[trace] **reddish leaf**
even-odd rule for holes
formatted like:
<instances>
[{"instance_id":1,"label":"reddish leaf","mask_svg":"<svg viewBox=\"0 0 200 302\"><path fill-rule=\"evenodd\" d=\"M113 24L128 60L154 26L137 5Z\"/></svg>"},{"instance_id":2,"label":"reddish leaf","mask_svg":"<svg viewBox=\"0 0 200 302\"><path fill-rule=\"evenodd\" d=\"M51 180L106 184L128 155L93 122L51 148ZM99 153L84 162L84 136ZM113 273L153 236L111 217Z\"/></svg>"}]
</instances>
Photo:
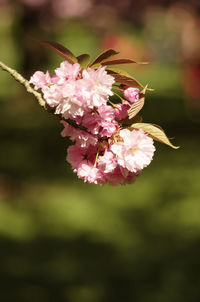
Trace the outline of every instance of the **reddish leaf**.
<instances>
[{"instance_id":1,"label":"reddish leaf","mask_svg":"<svg viewBox=\"0 0 200 302\"><path fill-rule=\"evenodd\" d=\"M111 57L118 54L120 52L116 52L116 51L112 49L109 49L107 50L101 54L94 60L90 66L92 66L98 64L99 64L103 61L109 58L110 57Z\"/></svg>"},{"instance_id":2,"label":"reddish leaf","mask_svg":"<svg viewBox=\"0 0 200 302\"><path fill-rule=\"evenodd\" d=\"M117 60L104 61L100 64L103 66L114 65L129 64L133 63L140 64L149 64L146 62L137 62L130 59L115 59Z\"/></svg>"},{"instance_id":3,"label":"reddish leaf","mask_svg":"<svg viewBox=\"0 0 200 302\"><path fill-rule=\"evenodd\" d=\"M125 86L135 87L144 88L144 86L134 78L127 72L123 70L115 68L111 68L109 67L107 68L106 69L107 73L111 75L115 78L115 81ZM154 89L148 88L145 89L152 91Z\"/></svg>"},{"instance_id":4,"label":"reddish leaf","mask_svg":"<svg viewBox=\"0 0 200 302\"><path fill-rule=\"evenodd\" d=\"M108 73L108 74L112 75L115 79L115 81L121 84L132 87L137 87L144 88L144 86L135 79L125 71L113 68L108 68L106 69Z\"/></svg>"},{"instance_id":5,"label":"reddish leaf","mask_svg":"<svg viewBox=\"0 0 200 302\"><path fill-rule=\"evenodd\" d=\"M52 41L40 41L40 45L41 44L54 52L66 60L70 63L73 64L77 62L78 61L74 54L69 50L60 44L56 42Z\"/></svg>"}]
</instances>

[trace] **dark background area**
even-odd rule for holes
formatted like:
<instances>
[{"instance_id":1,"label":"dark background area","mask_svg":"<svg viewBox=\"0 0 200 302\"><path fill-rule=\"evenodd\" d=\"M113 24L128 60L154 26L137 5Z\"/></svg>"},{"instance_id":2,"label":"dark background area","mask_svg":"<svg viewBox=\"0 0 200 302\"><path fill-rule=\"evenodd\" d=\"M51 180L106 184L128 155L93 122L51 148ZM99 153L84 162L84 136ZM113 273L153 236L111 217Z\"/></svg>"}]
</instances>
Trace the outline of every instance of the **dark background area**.
<instances>
[{"instance_id":1,"label":"dark background area","mask_svg":"<svg viewBox=\"0 0 200 302\"><path fill-rule=\"evenodd\" d=\"M35 99L8 74L0 70L0 276L0 301L5 302L65 302L184 302L200 302L200 187L199 127L200 117L200 38L199 36L200 10L199 1L144 1L118 0L114 1L76 0L28 0L12 1L0 0L0 60L29 78L36 70L53 71L62 61L57 55L41 47L36 40L43 39L56 41L66 46L76 54L90 53L93 58L104 49L113 48L120 51L120 57L130 58L140 61L150 61L149 65L123 66L137 79L155 89L147 94L146 103L142 111L144 121L160 125L175 144L181 146L177 151L155 142L156 150L153 162L132 185L112 187L88 185L78 180L65 160L68 141L59 136L62 128L57 118L41 108Z\"/></svg>"}]
</instances>

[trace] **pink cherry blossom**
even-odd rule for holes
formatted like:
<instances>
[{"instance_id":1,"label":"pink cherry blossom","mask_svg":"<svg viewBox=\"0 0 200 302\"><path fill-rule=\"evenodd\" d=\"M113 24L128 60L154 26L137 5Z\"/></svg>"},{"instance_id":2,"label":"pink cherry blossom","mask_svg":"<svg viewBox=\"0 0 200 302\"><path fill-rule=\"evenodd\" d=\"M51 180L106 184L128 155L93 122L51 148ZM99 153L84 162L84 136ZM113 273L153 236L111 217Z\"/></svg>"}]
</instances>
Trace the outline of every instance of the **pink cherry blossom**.
<instances>
[{"instance_id":1,"label":"pink cherry blossom","mask_svg":"<svg viewBox=\"0 0 200 302\"><path fill-rule=\"evenodd\" d=\"M123 93L124 93L125 98L132 104L138 101L139 99L139 89L137 88L129 87L125 89Z\"/></svg>"},{"instance_id":2,"label":"pink cherry blossom","mask_svg":"<svg viewBox=\"0 0 200 302\"><path fill-rule=\"evenodd\" d=\"M119 104L115 105L118 107L116 109L115 107L114 114L115 112L115 117L119 120L126 118L128 115L128 110L131 106L130 103L125 101L126 102L121 103L123 104Z\"/></svg>"},{"instance_id":3,"label":"pink cherry blossom","mask_svg":"<svg viewBox=\"0 0 200 302\"><path fill-rule=\"evenodd\" d=\"M41 89L42 96L49 107L54 108L52 111L62 118L61 122L64 127L61 133L62 137L69 137L74 144L68 147L66 159L71 165L74 172L76 172L78 177L90 183L101 185L107 183L112 185L133 183L141 173L142 169L149 165L153 157L155 149L152 138L147 135L143 130L130 130L125 127L122 119L128 118L128 110L131 106L131 104L137 102L139 98L139 89L128 87L124 90L124 96L127 98L121 103L114 104L108 100L113 95L112 88L115 79L107 73L106 67L101 67L97 69L90 68L82 69L78 63L71 64L64 60L55 71L54 75L51 77L48 71L45 73L38 71L34 73L29 82L34 85L35 90Z\"/></svg>"},{"instance_id":4,"label":"pink cherry blossom","mask_svg":"<svg viewBox=\"0 0 200 302\"><path fill-rule=\"evenodd\" d=\"M63 98L62 93L55 84L50 86L46 86L42 87L43 97L46 102L50 107L54 107L59 105L61 102Z\"/></svg>"},{"instance_id":5,"label":"pink cherry blossom","mask_svg":"<svg viewBox=\"0 0 200 302\"><path fill-rule=\"evenodd\" d=\"M82 121L82 126L83 126L88 129L89 132L96 135L97 134L99 133L99 129L101 120L101 118L96 112L88 111L88 112L84 114Z\"/></svg>"},{"instance_id":6,"label":"pink cherry blossom","mask_svg":"<svg viewBox=\"0 0 200 302\"><path fill-rule=\"evenodd\" d=\"M148 136L141 130L135 130L131 131L127 129L120 130L120 137L124 140L113 144L111 147L111 151L116 154L119 165L127 169L132 172L136 172L140 170L149 165L153 157L154 152L155 148L153 144L153 139Z\"/></svg>"},{"instance_id":7,"label":"pink cherry blossom","mask_svg":"<svg viewBox=\"0 0 200 302\"><path fill-rule=\"evenodd\" d=\"M78 177L84 179L84 182L88 181L90 183L99 184L97 183L101 184L102 179L102 175L99 169L95 167L94 166L92 163L86 160L84 160L79 164L77 172Z\"/></svg>"},{"instance_id":8,"label":"pink cherry blossom","mask_svg":"<svg viewBox=\"0 0 200 302\"><path fill-rule=\"evenodd\" d=\"M68 147L66 160L71 164L72 168L74 171L75 173L77 170L77 168L82 161L84 160L85 156L86 155L88 150L77 145L73 145Z\"/></svg>"},{"instance_id":9,"label":"pink cherry blossom","mask_svg":"<svg viewBox=\"0 0 200 302\"><path fill-rule=\"evenodd\" d=\"M112 76L108 75L105 69L105 67L101 67L96 70L91 68L84 69L82 73L83 81L83 87L84 85L83 93L87 99L88 104L88 108L99 107L102 105L106 105L109 96L113 95L113 93L111 90L113 82L114 84L114 79Z\"/></svg>"},{"instance_id":10,"label":"pink cherry blossom","mask_svg":"<svg viewBox=\"0 0 200 302\"><path fill-rule=\"evenodd\" d=\"M131 184L135 182L137 177L140 176L141 172L142 171L138 171L135 173L129 172L129 173L126 178L126 182L123 184Z\"/></svg>"},{"instance_id":11,"label":"pink cherry blossom","mask_svg":"<svg viewBox=\"0 0 200 302\"><path fill-rule=\"evenodd\" d=\"M57 83L59 84L63 84L66 81L70 82L72 80L76 80L79 74L80 68L80 64L76 63L75 64L71 64L66 61L65 61L61 63L59 68L56 69L55 72L56 75L59 79Z\"/></svg>"},{"instance_id":12,"label":"pink cherry blossom","mask_svg":"<svg viewBox=\"0 0 200 302\"><path fill-rule=\"evenodd\" d=\"M37 90L41 88L45 88L43 87L48 86L51 84L51 78L49 72L47 71L45 75L43 72L39 71L35 72L31 77L29 81L29 83L33 84L34 85L34 89Z\"/></svg>"},{"instance_id":13,"label":"pink cherry blossom","mask_svg":"<svg viewBox=\"0 0 200 302\"><path fill-rule=\"evenodd\" d=\"M112 106L103 104L103 105L98 108L98 112L101 117L107 120L112 121L113 121L113 120L115 116L115 112L113 107Z\"/></svg>"},{"instance_id":14,"label":"pink cherry blossom","mask_svg":"<svg viewBox=\"0 0 200 302\"><path fill-rule=\"evenodd\" d=\"M114 186L117 185L122 184L120 185L131 184L135 182L137 177L140 175L140 171L136 172L138 173L131 172L125 168L122 168L122 167L118 165L111 173L106 174L106 177L105 182L109 184Z\"/></svg>"},{"instance_id":15,"label":"pink cherry blossom","mask_svg":"<svg viewBox=\"0 0 200 302\"><path fill-rule=\"evenodd\" d=\"M90 146L91 145L96 145L98 141L96 137L94 135L90 134L85 131L78 128L76 128L72 126L68 123L63 120L60 122L63 124L64 128L61 133L61 137L62 135L64 137L69 136L71 140L76 142L76 144L80 146L82 148L86 148Z\"/></svg>"},{"instance_id":16,"label":"pink cherry blossom","mask_svg":"<svg viewBox=\"0 0 200 302\"><path fill-rule=\"evenodd\" d=\"M98 157L98 167L105 173L109 173L113 171L116 167L117 165L117 161L115 156L112 151L105 150L105 151L104 155Z\"/></svg>"},{"instance_id":17,"label":"pink cherry blossom","mask_svg":"<svg viewBox=\"0 0 200 302\"><path fill-rule=\"evenodd\" d=\"M68 83L66 83L59 88L59 90L62 94L62 98L59 103L56 109L55 114L60 114L66 119L71 117L75 118L77 116L83 116L84 112L84 106L83 99L79 96L79 92L78 83L75 82L77 81L72 81Z\"/></svg>"},{"instance_id":18,"label":"pink cherry blossom","mask_svg":"<svg viewBox=\"0 0 200 302\"><path fill-rule=\"evenodd\" d=\"M109 119L111 118L106 118L106 114L104 118L99 115L98 113L92 112L87 112L83 117L82 121L82 125L87 128L89 132L96 135L97 134L98 134L103 137L104 136L111 137L118 129L118 123L114 120Z\"/></svg>"},{"instance_id":19,"label":"pink cherry blossom","mask_svg":"<svg viewBox=\"0 0 200 302\"><path fill-rule=\"evenodd\" d=\"M115 169L110 173L106 174L106 183L111 184L109 185L114 185L125 184L126 180L126 179L122 173L121 167L118 164Z\"/></svg>"},{"instance_id":20,"label":"pink cherry blossom","mask_svg":"<svg viewBox=\"0 0 200 302\"><path fill-rule=\"evenodd\" d=\"M99 124L99 135L103 137L106 136L106 137L110 137L117 131L119 126L117 122L116 121L112 121L101 119L100 123Z\"/></svg>"}]
</instances>

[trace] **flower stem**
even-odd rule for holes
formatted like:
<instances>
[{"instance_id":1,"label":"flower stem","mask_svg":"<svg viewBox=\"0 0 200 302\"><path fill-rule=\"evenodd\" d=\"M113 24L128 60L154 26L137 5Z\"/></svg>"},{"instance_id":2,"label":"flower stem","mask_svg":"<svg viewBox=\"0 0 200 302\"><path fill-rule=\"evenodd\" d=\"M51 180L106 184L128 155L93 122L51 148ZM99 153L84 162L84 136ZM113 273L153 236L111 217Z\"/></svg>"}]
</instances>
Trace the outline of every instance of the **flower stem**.
<instances>
[{"instance_id":1,"label":"flower stem","mask_svg":"<svg viewBox=\"0 0 200 302\"><path fill-rule=\"evenodd\" d=\"M92 133L88 131L89 130L85 127L78 124L76 124L76 122L70 119L64 119L62 116L61 119L65 121L69 124L73 126L75 128L80 129L92 135Z\"/></svg>"},{"instance_id":2,"label":"flower stem","mask_svg":"<svg viewBox=\"0 0 200 302\"><path fill-rule=\"evenodd\" d=\"M93 168L96 168L98 158L100 151L101 147L99 144L96 156L95 161Z\"/></svg>"},{"instance_id":3,"label":"flower stem","mask_svg":"<svg viewBox=\"0 0 200 302\"><path fill-rule=\"evenodd\" d=\"M27 92L33 94L37 100L40 106L44 107L46 110L46 104L42 97L40 93L34 90L30 85L28 80L27 80L20 74L15 70L7 66L7 65L0 61L0 66L2 69L3 70L8 72L14 79L20 83L26 88Z\"/></svg>"},{"instance_id":4,"label":"flower stem","mask_svg":"<svg viewBox=\"0 0 200 302\"><path fill-rule=\"evenodd\" d=\"M118 93L114 92L113 92L123 103L124 100Z\"/></svg>"},{"instance_id":5,"label":"flower stem","mask_svg":"<svg viewBox=\"0 0 200 302\"><path fill-rule=\"evenodd\" d=\"M112 102L113 101L108 100L108 104L109 102L113 107L118 108L118 106Z\"/></svg>"}]
</instances>

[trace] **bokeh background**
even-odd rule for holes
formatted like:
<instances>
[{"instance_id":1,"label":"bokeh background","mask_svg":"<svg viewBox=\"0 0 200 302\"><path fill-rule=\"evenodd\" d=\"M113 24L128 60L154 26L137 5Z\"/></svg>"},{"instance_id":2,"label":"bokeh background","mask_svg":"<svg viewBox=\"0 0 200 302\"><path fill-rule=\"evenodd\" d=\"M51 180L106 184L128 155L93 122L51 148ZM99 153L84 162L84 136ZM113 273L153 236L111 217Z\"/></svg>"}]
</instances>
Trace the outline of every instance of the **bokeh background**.
<instances>
[{"instance_id":1,"label":"bokeh background","mask_svg":"<svg viewBox=\"0 0 200 302\"><path fill-rule=\"evenodd\" d=\"M74 176L65 159L68 141L60 137L61 127L57 118L42 110L35 99L8 74L0 70L0 292L0 302L133 302L196 302L200 301L200 158L199 154L200 106L200 4L198 0L179 1L133 0L20 0L16 1L0 0L0 60L15 68L27 78L37 70L54 70L62 60L57 55L43 48L37 43L36 39L53 40L66 46L77 55L89 52L93 58L104 49L113 48L121 52L120 57L149 61L149 65L124 67L144 84L148 84L156 90L148 93L143 111L144 121L156 123L164 128L175 145L182 146L177 151L156 142L157 151L153 161L133 185L112 187L106 185L102 187L85 184Z\"/></svg>"}]
</instances>

